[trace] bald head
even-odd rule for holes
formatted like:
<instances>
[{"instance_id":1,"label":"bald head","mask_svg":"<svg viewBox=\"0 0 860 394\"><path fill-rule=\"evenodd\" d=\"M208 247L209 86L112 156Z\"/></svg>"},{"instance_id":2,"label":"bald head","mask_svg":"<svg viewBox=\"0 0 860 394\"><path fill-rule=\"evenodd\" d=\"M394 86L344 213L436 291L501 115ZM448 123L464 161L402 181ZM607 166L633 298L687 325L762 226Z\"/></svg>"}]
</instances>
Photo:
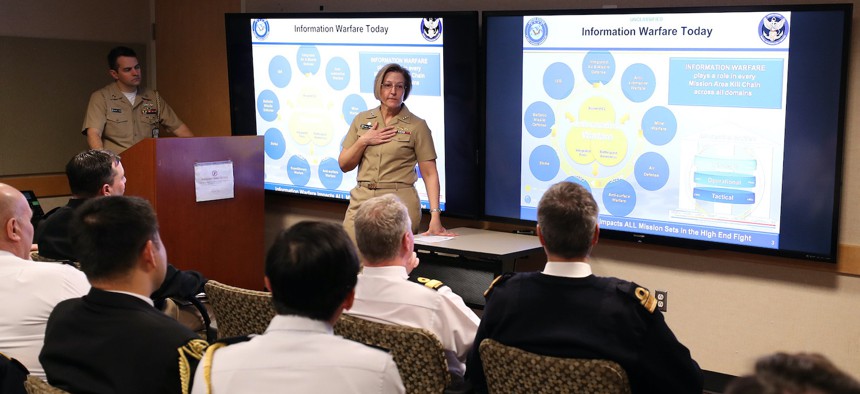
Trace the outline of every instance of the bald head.
<instances>
[{"instance_id":1,"label":"bald head","mask_svg":"<svg viewBox=\"0 0 860 394\"><path fill-rule=\"evenodd\" d=\"M33 234L33 228L31 222L32 212L23 194L15 188L5 184L0 183L0 223L2 223L2 236L0 236L0 250L4 250L10 252L19 257L25 259L29 259L29 251L32 244Z\"/></svg>"}]
</instances>

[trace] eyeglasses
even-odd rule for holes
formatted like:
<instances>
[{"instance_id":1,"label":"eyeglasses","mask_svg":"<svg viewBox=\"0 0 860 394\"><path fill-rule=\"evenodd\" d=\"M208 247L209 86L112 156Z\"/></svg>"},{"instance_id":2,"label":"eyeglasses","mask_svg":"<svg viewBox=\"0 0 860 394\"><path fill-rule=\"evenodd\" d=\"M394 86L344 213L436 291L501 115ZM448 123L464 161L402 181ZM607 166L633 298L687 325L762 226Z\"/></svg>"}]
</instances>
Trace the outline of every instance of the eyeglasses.
<instances>
[{"instance_id":1,"label":"eyeglasses","mask_svg":"<svg viewBox=\"0 0 860 394\"><path fill-rule=\"evenodd\" d=\"M386 90L391 90L393 87L397 90L405 90L405 86L402 84L383 83L382 85L381 83L382 88Z\"/></svg>"}]
</instances>

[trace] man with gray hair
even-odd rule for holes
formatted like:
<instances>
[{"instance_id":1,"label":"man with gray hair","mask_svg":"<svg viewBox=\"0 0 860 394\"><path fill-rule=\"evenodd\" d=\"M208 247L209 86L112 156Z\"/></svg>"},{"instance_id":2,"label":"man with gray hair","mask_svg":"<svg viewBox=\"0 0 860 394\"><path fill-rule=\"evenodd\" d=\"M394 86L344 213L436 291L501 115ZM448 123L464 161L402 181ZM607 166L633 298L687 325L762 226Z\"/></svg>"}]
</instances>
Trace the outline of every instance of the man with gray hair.
<instances>
[{"instance_id":1,"label":"man with gray hair","mask_svg":"<svg viewBox=\"0 0 860 394\"><path fill-rule=\"evenodd\" d=\"M379 322L427 329L436 335L445 350L450 373L455 382L462 379L465 369L464 359L472 345L479 319L471 309L467 307L461 297L438 281L426 281L425 285L408 281L408 275L418 264L418 259L413 251L414 245L411 220L406 207L395 195L388 194L366 200L360 207L355 216L355 229L356 241L364 266L363 271L359 274L354 306L345 313L353 316Z\"/></svg>"},{"instance_id":2,"label":"man with gray hair","mask_svg":"<svg viewBox=\"0 0 860 394\"><path fill-rule=\"evenodd\" d=\"M661 312L655 309L656 301L648 290L634 283L610 277L599 277L591 274L590 255L599 235L598 206L590 192L581 185L569 182L561 182L550 187L543 195L538 205L537 234L546 253L548 261L543 271L505 274L496 279L485 294L487 301L475 341L476 345L488 338L503 344L541 355L566 358L604 359L616 362L625 369L633 393L702 393L703 380L698 364L691 358L689 350L678 341L666 323ZM487 392L487 386L478 349L475 345L468 357L468 380L478 392Z\"/></svg>"}]
</instances>

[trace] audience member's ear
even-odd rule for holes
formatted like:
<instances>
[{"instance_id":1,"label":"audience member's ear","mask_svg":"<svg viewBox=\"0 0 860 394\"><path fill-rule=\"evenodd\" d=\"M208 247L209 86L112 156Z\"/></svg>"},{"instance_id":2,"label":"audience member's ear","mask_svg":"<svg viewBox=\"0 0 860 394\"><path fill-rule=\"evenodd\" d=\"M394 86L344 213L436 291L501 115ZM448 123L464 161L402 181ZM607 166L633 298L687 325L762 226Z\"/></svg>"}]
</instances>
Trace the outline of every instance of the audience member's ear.
<instances>
[{"instance_id":1,"label":"audience member's ear","mask_svg":"<svg viewBox=\"0 0 860 394\"><path fill-rule=\"evenodd\" d=\"M354 288L350 290L350 291L347 295L343 303L342 304L342 308L343 310L347 310L351 309L354 303L355 295L355 288Z\"/></svg>"},{"instance_id":2,"label":"audience member's ear","mask_svg":"<svg viewBox=\"0 0 860 394\"><path fill-rule=\"evenodd\" d=\"M4 227L4 233L6 238L11 239L14 233L14 224L13 220L15 220L14 218L10 218L5 222Z\"/></svg>"},{"instance_id":3,"label":"audience member's ear","mask_svg":"<svg viewBox=\"0 0 860 394\"><path fill-rule=\"evenodd\" d=\"M18 241L22 240L20 232L19 222L16 218L12 217L6 223L6 234L8 238L12 241Z\"/></svg>"},{"instance_id":4,"label":"audience member's ear","mask_svg":"<svg viewBox=\"0 0 860 394\"><path fill-rule=\"evenodd\" d=\"M413 236L410 231L412 230L409 230L404 232L401 238L401 248L406 250L410 252L415 249L414 248L414 240Z\"/></svg>"},{"instance_id":5,"label":"audience member's ear","mask_svg":"<svg viewBox=\"0 0 860 394\"><path fill-rule=\"evenodd\" d=\"M536 227L536 234L538 237L541 244L541 245L545 245L545 243L540 225L541 224L537 224Z\"/></svg>"},{"instance_id":6,"label":"audience member's ear","mask_svg":"<svg viewBox=\"0 0 860 394\"><path fill-rule=\"evenodd\" d=\"M155 245L152 240L148 240L146 244L141 253L140 260L144 268L147 272L156 269L157 263L155 255L157 252L155 249Z\"/></svg>"},{"instance_id":7,"label":"audience member's ear","mask_svg":"<svg viewBox=\"0 0 860 394\"><path fill-rule=\"evenodd\" d=\"M111 194L110 189L110 185L108 184L103 184L100 190L101 197L102 196L110 196Z\"/></svg>"}]
</instances>

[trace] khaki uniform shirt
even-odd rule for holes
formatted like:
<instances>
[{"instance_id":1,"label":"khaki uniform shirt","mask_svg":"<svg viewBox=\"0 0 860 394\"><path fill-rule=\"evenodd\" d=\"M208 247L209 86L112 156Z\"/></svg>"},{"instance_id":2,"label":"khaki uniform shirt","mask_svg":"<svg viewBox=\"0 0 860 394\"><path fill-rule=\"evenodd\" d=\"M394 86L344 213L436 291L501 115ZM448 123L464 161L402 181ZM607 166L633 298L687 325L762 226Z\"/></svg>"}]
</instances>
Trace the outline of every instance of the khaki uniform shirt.
<instances>
[{"instance_id":1,"label":"khaki uniform shirt","mask_svg":"<svg viewBox=\"0 0 860 394\"><path fill-rule=\"evenodd\" d=\"M414 184L417 180L417 174L414 168L418 162L437 159L437 157L431 133L426 121L412 114L404 103L400 112L391 124L386 125L380 111L379 107L358 114L353 121L342 145L344 149L353 145L357 139L378 122L381 128L388 126L394 126L398 132L389 143L366 147L358 166L357 181L392 182Z\"/></svg>"},{"instance_id":2,"label":"khaki uniform shirt","mask_svg":"<svg viewBox=\"0 0 860 394\"><path fill-rule=\"evenodd\" d=\"M91 95L82 129L82 133L86 136L86 129L91 128L98 129L105 149L119 154L144 138L153 138L153 130L158 128L161 133L161 125L165 126L170 130L174 130L183 124L170 107L154 90L139 87L134 106L129 101L114 82L95 92Z\"/></svg>"}]
</instances>

